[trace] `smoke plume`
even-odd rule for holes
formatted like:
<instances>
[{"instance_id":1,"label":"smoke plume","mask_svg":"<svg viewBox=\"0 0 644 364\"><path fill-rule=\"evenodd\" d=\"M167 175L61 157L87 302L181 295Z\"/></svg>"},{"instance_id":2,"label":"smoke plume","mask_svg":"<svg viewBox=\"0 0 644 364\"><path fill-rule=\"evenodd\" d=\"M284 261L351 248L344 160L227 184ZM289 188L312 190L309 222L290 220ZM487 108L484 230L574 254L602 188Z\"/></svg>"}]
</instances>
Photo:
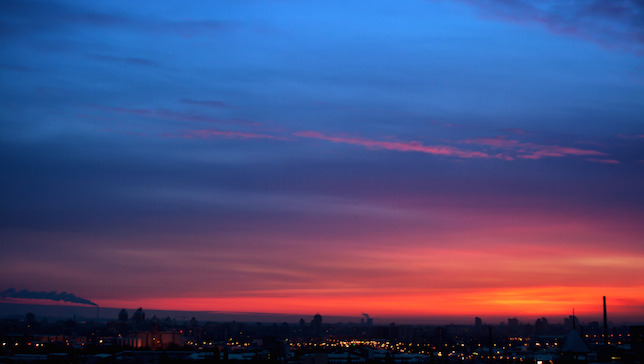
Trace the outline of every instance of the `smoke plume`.
<instances>
[{"instance_id":1,"label":"smoke plume","mask_svg":"<svg viewBox=\"0 0 644 364\"><path fill-rule=\"evenodd\" d=\"M51 291L52 292L36 291L22 290L18 291L14 288L10 288L0 293L0 297L7 298L15 298L38 299L45 299L57 301L61 301L68 302L91 305L98 307L96 303L86 299L78 297L71 293Z\"/></svg>"}]
</instances>

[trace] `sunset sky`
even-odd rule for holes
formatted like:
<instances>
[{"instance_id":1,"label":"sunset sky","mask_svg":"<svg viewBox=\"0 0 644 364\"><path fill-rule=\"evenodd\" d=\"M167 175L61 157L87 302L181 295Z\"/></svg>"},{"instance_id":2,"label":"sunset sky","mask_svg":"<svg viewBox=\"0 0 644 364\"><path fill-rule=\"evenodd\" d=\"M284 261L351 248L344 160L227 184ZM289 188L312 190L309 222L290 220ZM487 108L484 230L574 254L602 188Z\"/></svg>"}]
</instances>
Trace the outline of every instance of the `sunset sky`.
<instances>
[{"instance_id":1,"label":"sunset sky","mask_svg":"<svg viewBox=\"0 0 644 364\"><path fill-rule=\"evenodd\" d=\"M607 295L613 320L644 319L644 6L641 1L482 0L336 1L7 1L0 2L0 290L68 291L104 307L283 313L386 317L514 317L565 316L574 308L582 320L600 319L601 297Z\"/></svg>"}]
</instances>

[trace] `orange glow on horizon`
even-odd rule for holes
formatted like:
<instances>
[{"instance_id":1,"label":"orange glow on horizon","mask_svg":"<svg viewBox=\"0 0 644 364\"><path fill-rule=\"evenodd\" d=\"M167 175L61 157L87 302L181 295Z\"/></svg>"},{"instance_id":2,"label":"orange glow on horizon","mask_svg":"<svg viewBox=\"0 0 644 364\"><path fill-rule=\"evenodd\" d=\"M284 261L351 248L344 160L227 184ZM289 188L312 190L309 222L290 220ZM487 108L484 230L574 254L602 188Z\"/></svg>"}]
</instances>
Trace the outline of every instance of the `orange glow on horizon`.
<instances>
[{"instance_id":1,"label":"orange glow on horizon","mask_svg":"<svg viewBox=\"0 0 644 364\"><path fill-rule=\"evenodd\" d=\"M414 293L410 294L378 292L368 295L353 294L348 292L330 293L307 292L298 296L296 292L279 296L256 296L209 298L150 298L124 301L110 300L100 301L103 305L111 307L142 307L150 309L193 311L242 312L288 314L308 314L319 312L324 315L341 316L358 316L363 312L369 312L372 316L389 317L458 316L468 317L479 316L515 316L532 317L554 315L569 315L574 307L578 315L599 317L602 309L601 300L602 295L608 295L611 315L640 317L643 312L637 312L644 303L644 287L609 288L605 287L557 287L546 287L495 289L484 289L465 292L445 290L440 292Z\"/></svg>"}]
</instances>

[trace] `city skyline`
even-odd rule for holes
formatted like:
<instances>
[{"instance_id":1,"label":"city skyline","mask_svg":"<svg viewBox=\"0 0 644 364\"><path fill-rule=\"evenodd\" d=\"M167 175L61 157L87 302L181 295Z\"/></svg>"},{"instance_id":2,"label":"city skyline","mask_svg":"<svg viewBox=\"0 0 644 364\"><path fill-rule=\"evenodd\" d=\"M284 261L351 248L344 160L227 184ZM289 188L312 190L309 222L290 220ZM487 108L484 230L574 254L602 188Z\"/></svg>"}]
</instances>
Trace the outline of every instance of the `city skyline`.
<instances>
[{"instance_id":1,"label":"city skyline","mask_svg":"<svg viewBox=\"0 0 644 364\"><path fill-rule=\"evenodd\" d=\"M23 317L27 314L36 316L41 320L71 319L86 322L108 322L113 321L124 312L129 316L138 310L144 312L148 318L165 319L169 318L183 323L193 318L201 322L215 322L282 323L297 324L321 314L326 324L377 325L400 324L405 325L462 325L479 327L512 325L511 321L523 325L558 325L570 328L573 315L578 325L593 327L602 323L602 312L579 312L574 309L566 314L558 314L547 316L535 312L522 316L500 315L492 315L482 312L478 316L449 315L403 316L399 315L374 317L364 312L358 315L328 315L323 312L295 312L285 313L218 311L195 311L152 309L144 307L101 307L92 302L88 304L54 299L28 299L13 297L9 298L4 291L0 303L0 314L5 318ZM614 316L609 309L605 320L609 327L629 325L639 325L644 323L641 317Z\"/></svg>"},{"instance_id":2,"label":"city skyline","mask_svg":"<svg viewBox=\"0 0 644 364\"><path fill-rule=\"evenodd\" d=\"M644 6L637 1L587 2L472 0L325 2L250 1L234 2L95 2L57 0L1 2L0 158L2 162L0 220L0 290L67 291L103 306L175 310L289 313L358 317L364 311L375 317L507 317L568 316L573 308L581 315L601 317L601 296L607 296L612 321L632 321L644 316L644 45Z\"/></svg>"}]
</instances>

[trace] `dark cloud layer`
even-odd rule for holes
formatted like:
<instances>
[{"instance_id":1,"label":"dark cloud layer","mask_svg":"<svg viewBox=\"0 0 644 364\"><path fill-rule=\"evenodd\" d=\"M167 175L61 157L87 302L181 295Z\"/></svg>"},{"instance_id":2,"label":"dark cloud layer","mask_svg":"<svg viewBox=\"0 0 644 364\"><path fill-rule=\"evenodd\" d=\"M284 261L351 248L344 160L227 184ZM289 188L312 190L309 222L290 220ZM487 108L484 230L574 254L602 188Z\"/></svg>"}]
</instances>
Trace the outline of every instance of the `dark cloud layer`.
<instances>
[{"instance_id":1,"label":"dark cloud layer","mask_svg":"<svg viewBox=\"0 0 644 364\"><path fill-rule=\"evenodd\" d=\"M512 0L464 0L479 8L486 14L490 14L513 22L529 24L539 24L544 26L553 33L578 38L595 42L606 48L612 48L644 55L644 3L638 0L626 0L608 1L602 0L580 1L560 1L544 0L534 1Z\"/></svg>"},{"instance_id":2,"label":"dark cloud layer","mask_svg":"<svg viewBox=\"0 0 644 364\"><path fill-rule=\"evenodd\" d=\"M154 32L168 32L187 37L192 36L201 36L210 32L230 28L224 22L213 20L196 21L192 20L180 21L167 21L145 17L133 17L121 12L95 11L82 2L56 2L32 0L28 1L22 1L9 0L3 2L0 6L3 16L4 35L17 35L44 32L62 32L74 27L96 27L116 29L126 27L137 31Z\"/></svg>"}]
</instances>

